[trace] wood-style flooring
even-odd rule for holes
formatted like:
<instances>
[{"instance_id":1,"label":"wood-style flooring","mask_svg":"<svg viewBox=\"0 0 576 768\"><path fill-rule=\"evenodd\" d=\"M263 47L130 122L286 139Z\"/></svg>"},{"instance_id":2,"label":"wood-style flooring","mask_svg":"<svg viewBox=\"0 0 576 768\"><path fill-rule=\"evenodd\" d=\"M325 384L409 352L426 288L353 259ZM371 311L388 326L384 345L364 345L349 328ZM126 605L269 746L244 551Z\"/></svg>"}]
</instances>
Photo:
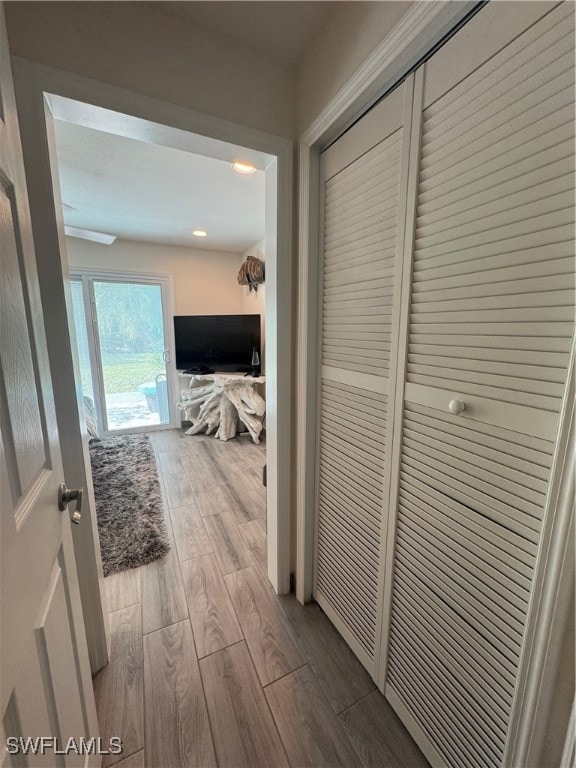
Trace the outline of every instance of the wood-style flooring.
<instances>
[{"instance_id":1,"label":"wood-style flooring","mask_svg":"<svg viewBox=\"0 0 576 768\"><path fill-rule=\"evenodd\" d=\"M294 768L425 768L427 763L397 717L318 605L301 606L293 596L276 597L266 577L266 511L261 469L265 463L265 446L254 446L246 435L225 443L204 435L186 436L179 430L151 433L164 494L166 521L173 548L161 561L105 578L111 622L112 644L110 664L94 677L101 738L119 737L125 742L123 755L106 757L103 765L118 768L256 768L290 766Z\"/></svg>"}]
</instances>

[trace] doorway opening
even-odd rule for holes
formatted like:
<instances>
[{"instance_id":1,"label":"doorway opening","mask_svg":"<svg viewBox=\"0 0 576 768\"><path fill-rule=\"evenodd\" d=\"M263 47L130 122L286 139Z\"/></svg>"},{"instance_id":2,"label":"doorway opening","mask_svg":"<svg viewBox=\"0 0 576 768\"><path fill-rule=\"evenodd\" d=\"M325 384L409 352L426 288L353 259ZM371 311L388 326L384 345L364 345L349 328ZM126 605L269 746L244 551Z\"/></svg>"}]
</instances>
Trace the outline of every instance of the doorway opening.
<instances>
[{"instance_id":1,"label":"doorway opening","mask_svg":"<svg viewBox=\"0 0 576 768\"><path fill-rule=\"evenodd\" d=\"M156 241L144 239L149 220L142 222L143 234L122 230L122 220L102 218L100 228L117 239L109 245L75 237L66 241L65 255L69 268L72 318L76 330L72 346L77 352L75 379L94 404L101 440L94 443L98 456L107 442L115 459L117 446L144 439L134 432L148 433L157 465L164 512L166 552L156 560L108 574L104 580L112 640L111 662L93 677L96 706L103 732L115 720L110 691L120 689L119 706L141 724L156 705L156 679L169 679L155 653L155 641L175 642L170 662L184 678L197 673L202 662L250 635L250 611L243 612L245 589L254 595L256 609L264 615L270 607L270 535L277 531L276 508L262 482L262 467L268 462L273 477L279 477L274 433L260 442L239 430L238 435L192 434L198 414L188 412L186 392L204 389L210 376L259 385L278 381L274 337L269 308L274 309L275 294L259 284L257 293L237 282L242 261L252 254L268 263L268 252L266 195L267 171L274 158L267 158L261 174L262 223L236 251L189 247L193 242L160 242L160 224L156 225ZM221 372L217 364L207 376L184 369L176 331L178 318L204 316L216 317L258 317L258 337L267 341L256 349L265 377L244 375L244 371ZM59 175L63 224L93 233L98 226L95 207L82 219L83 203L66 177L77 178L91 141L85 121L79 128L85 139L66 166L66 157L59 153L59 100L51 101ZM125 756L138 754L144 746L143 731L117 722ZM114 143L119 138L140 159L141 139L125 135L135 127L124 121L123 135L109 134ZM95 491L102 490L102 481L110 475L108 455L99 463L92 461ZM83 168L106 167L106 139L98 140L101 152ZM111 487L120 491L103 496L116 508L123 504L116 471ZM141 654L129 659L122 642L127 630ZM187 150L161 145L176 157L172 161L185 165ZM190 175L188 191L201 185L198 195L208 196L207 185ZM100 537L105 573L109 563L107 537ZM231 180L236 180L228 160L216 159ZM252 374L257 370L250 347L246 361ZM200 205L186 214L193 223L198 222ZM118 176L112 172L107 191L111 198ZM133 669L133 683L123 686L127 668ZM230 214L223 221L231 230L237 226ZM205 227L215 238L217 221ZM218 191L220 207L224 209L224 191ZM137 194L141 203L144 184L143 179ZM150 473L147 469L141 484L146 486ZM160 734L147 742L163 743ZM158 219L167 214L159 205ZM85 116L85 103L76 107ZM103 177L99 178L86 180L96 185ZM183 718L188 710L179 703ZM128 172L125 154L123 174ZM188 339L190 349L199 348ZM144 674L153 676L143 684Z\"/></svg>"},{"instance_id":2,"label":"doorway opening","mask_svg":"<svg viewBox=\"0 0 576 768\"><path fill-rule=\"evenodd\" d=\"M213 146L240 146L271 159L265 167L266 315L266 437L267 461L266 512L267 577L275 591L282 594L290 591L291 557L291 451L292 439L291 354L292 280L292 195L293 145L287 139L149 97L28 61L15 59L13 63L34 238L43 253L38 265L50 365L53 377L57 424L60 435L66 481L72 487L89 487L87 478L88 448L80 428L81 399L76 388L69 328L72 323L62 206L58 185L55 144L55 120L74 119L69 110L73 107L78 122L96 127L99 120L114 118L113 125L117 133L164 146L177 146L192 134ZM100 668L108 658L107 624L101 604L104 584L101 571L93 499L85 495L84 518L86 523L75 531L74 546L79 567L78 578L92 672Z\"/></svg>"},{"instance_id":3,"label":"doorway opening","mask_svg":"<svg viewBox=\"0 0 576 768\"><path fill-rule=\"evenodd\" d=\"M194 339L191 331L184 346L188 350L202 348L208 355L215 388L235 384L244 371L266 374L265 327L264 285L241 285L239 267L245 259L266 258L266 182L276 181L267 171L276 161L274 156L56 96L48 97L53 124L54 146L52 170L66 238L64 280L70 287L69 314L76 381L87 413L94 412L97 437L173 429L186 436L186 449L228 439L247 432L257 444L260 428L265 436L265 404L257 425L249 408L244 412L237 402L236 426L224 432L218 424L190 406L190 387L206 388L210 384L191 370L181 370L182 350L178 348L180 321L201 320L211 338ZM258 531L258 551L266 556L266 492L263 486L266 442L257 455L264 466L255 468L246 451L246 477L256 473L260 485L253 499L244 482L245 500L240 488L231 490L248 521L263 515L265 524ZM249 314L259 331L238 359L247 365L233 368L222 357L221 324L227 331ZM202 497L202 487L193 488L192 478L171 478L174 473L158 455L167 508ZM204 477L201 486L233 485L222 467ZM265 402L264 374L253 380L254 396ZM167 444L175 446L167 432L154 442L158 453ZM235 504L220 489L217 494L224 512ZM214 434L209 443L200 441L196 432ZM243 462L237 451L233 462ZM217 321L213 332L208 321Z\"/></svg>"},{"instance_id":4,"label":"doorway opening","mask_svg":"<svg viewBox=\"0 0 576 768\"><path fill-rule=\"evenodd\" d=\"M121 93L104 85L31 65L20 85L23 114L29 111L37 115L22 132L30 159L29 188L32 199L54 196L57 227L47 220L34 219L53 261L45 261L46 275L43 282L57 289L53 279L54 274L62 273L67 294L68 318L61 303L46 314L51 359L58 371L57 391L59 429L64 438L63 448L66 474L77 478L74 485L82 485L89 476L88 451L70 420L70 402L74 395L69 382L73 381L72 358L63 353L62 339L72 322L72 301L66 284L69 273L64 237L64 226L59 185L53 183L58 178L55 132L56 120L74 122L97 129L106 121L108 131L155 145L186 150L188 138L192 135L207 154L207 148L221 152L239 146L248 148L249 156L265 175L266 297L259 291L266 318L266 351L260 362L266 367L267 391L266 446L267 450L266 527L267 576L276 592L286 593L290 586L290 348L290 324L278 322L278 316L289 317L291 302L291 199L292 149L290 142L247 128L190 112L162 102L151 102L134 94ZM100 622L92 634L89 614L100 601L103 590L102 574L98 575L97 535L93 509L90 524L79 532L75 542L79 567L80 590L83 606L91 606L84 614L93 671L100 667L106 652ZM178 383L171 383L168 377L169 408L178 401ZM129 104L130 116L121 111L125 104ZM243 144L233 145L230 140L237 137ZM180 413L175 408L175 420L179 423ZM106 272L117 272L111 264ZM194 133L199 127L204 134Z\"/></svg>"}]
</instances>

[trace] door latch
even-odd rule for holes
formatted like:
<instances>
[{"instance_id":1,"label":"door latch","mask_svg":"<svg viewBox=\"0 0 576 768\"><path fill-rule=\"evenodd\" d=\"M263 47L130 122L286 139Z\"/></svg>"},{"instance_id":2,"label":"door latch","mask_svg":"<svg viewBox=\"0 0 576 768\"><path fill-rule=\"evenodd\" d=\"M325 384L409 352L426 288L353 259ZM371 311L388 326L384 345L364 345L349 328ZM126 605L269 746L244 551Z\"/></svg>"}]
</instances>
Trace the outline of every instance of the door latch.
<instances>
[{"instance_id":1,"label":"door latch","mask_svg":"<svg viewBox=\"0 0 576 768\"><path fill-rule=\"evenodd\" d=\"M81 519L81 513L84 489L82 488L72 490L67 488L66 483L60 483L58 491L58 505L60 510L64 512L71 501L76 501L76 506L75 510L71 516L71 522L78 525Z\"/></svg>"}]
</instances>

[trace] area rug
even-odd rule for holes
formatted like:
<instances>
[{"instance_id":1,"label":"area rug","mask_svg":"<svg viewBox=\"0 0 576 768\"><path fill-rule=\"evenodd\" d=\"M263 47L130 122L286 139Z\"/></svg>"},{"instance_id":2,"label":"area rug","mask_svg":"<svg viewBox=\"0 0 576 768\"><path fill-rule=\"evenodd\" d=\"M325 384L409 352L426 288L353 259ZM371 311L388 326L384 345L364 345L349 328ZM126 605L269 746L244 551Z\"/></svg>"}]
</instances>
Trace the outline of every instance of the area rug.
<instances>
[{"instance_id":1,"label":"area rug","mask_svg":"<svg viewBox=\"0 0 576 768\"><path fill-rule=\"evenodd\" d=\"M98 527L104 575L110 574L147 564L165 555L170 549L169 539L164 521L163 506L154 452L148 435L127 435L93 440L89 444L92 469Z\"/></svg>"}]
</instances>

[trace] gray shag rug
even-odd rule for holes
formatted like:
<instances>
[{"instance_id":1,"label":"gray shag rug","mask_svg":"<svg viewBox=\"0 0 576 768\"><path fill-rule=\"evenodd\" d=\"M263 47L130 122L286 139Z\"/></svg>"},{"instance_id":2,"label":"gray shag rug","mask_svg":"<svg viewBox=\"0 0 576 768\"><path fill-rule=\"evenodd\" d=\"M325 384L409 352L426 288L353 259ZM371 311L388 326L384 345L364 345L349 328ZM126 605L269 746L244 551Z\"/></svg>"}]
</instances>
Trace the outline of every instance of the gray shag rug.
<instances>
[{"instance_id":1,"label":"gray shag rug","mask_svg":"<svg viewBox=\"0 0 576 768\"><path fill-rule=\"evenodd\" d=\"M149 563L165 555L171 549L164 520L162 500L155 457L149 437L145 435L126 435L92 440L89 445L96 505L97 519L103 566L105 576Z\"/></svg>"}]
</instances>

